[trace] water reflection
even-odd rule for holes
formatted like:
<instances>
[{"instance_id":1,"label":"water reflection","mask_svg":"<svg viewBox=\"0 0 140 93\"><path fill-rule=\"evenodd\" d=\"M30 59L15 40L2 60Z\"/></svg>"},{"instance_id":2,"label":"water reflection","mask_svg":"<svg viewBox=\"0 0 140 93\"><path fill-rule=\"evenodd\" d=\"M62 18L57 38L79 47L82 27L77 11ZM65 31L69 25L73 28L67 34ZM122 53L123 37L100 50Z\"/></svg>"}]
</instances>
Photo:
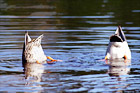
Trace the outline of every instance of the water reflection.
<instances>
[{"instance_id":1,"label":"water reflection","mask_svg":"<svg viewBox=\"0 0 140 93\"><path fill-rule=\"evenodd\" d=\"M117 59L113 60L111 60L107 61L107 62L109 66L109 68L108 73L112 80L113 79L112 83L113 82L116 82L116 84L112 85L113 84L109 84L113 86L110 86L110 90L111 89L117 90L113 92L123 92L122 88L123 90L124 88L124 90L130 86L131 85L127 83L127 78L129 77L125 77L129 74L130 70L129 66L131 65L131 60ZM115 78L113 78L114 75Z\"/></svg>"},{"instance_id":2,"label":"water reflection","mask_svg":"<svg viewBox=\"0 0 140 93\"><path fill-rule=\"evenodd\" d=\"M127 60L119 59L116 60L117 59L113 60L106 61L107 64L109 64L109 68L108 73L110 76L117 76L118 77L122 75L128 75L128 74L130 70L130 69L131 68L127 67L131 65L131 60Z\"/></svg>"},{"instance_id":3,"label":"water reflection","mask_svg":"<svg viewBox=\"0 0 140 93\"><path fill-rule=\"evenodd\" d=\"M44 65L42 64L32 63L28 63L27 61L27 63L23 65L24 69L25 78L26 80L26 86L34 87L38 87L36 88L40 87L41 89L42 86L40 84L43 72L44 72Z\"/></svg>"}]
</instances>

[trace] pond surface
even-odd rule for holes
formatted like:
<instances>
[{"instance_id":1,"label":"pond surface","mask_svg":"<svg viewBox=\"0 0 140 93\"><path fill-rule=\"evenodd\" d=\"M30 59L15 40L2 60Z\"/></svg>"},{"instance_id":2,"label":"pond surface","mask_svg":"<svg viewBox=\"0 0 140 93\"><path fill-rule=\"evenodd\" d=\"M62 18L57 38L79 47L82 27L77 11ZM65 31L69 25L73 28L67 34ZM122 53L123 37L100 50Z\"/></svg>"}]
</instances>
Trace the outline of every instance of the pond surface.
<instances>
[{"instance_id":1,"label":"pond surface","mask_svg":"<svg viewBox=\"0 0 140 93\"><path fill-rule=\"evenodd\" d=\"M13 93L18 92L22 93L25 92L42 93L40 92L56 93L87 92L91 93L94 92L115 92L119 93L126 92L140 92L140 26L140 7L139 0L83 0L85 1L77 0L13 0L1 0L0 3L0 92L11 92ZM132 53L132 60L126 63L122 62L117 62L120 66L112 66L108 64L104 60L105 54L108 44L110 35L114 34L115 31L118 25L121 25L123 30L125 34L130 48ZM63 62L56 62L52 64L28 64L26 67L26 71L24 74L24 69L22 66L22 50L24 39L25 31L28 31L32 39L33 38L37 38L39 35L44 34L44 37L42 41L42 46L46 55L54 58L63 60Z\"/></svg>"}]
</instances>

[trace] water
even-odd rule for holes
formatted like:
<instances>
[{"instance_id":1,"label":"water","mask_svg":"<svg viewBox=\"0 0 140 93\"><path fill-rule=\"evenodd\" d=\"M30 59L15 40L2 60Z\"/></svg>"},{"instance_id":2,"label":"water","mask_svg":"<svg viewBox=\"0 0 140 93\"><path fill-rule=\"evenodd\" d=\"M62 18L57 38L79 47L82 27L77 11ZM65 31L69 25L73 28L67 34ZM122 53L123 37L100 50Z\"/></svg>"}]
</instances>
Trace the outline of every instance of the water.
<instances>
[{"instance_id":1,"label":"water","mask_svg":"<svg viewBox=\"0 0 140 93\"><path fill-rule=\"evenodd\" d=\"M46 92L50 93L63 92L69 92L67 93L76 92L115 92L119 93L126 92L140 92L140 61L139 57L140 49L140 7L139 0L100 0L88 0L84 1L78 0L33 0L35 1L27 0L1 0L0 3L0 92L31 92L35 93ZM23 42L24 42L24 32L28 29L31 38L35 38L44 33L44 37L42 41L42 45L46 55L54 58L63 60L63 62L56 62L52 64L27 64L24 72L21 59ZM132 58L131 62L126 63L122 62L110 63L110 65L103 61L109 40L109 36L113 34L116 29L118 25L122 25L123 30L125 34L130 48L132 53ZM119 65L119 66L115 67L112 65Z\"/></svg>"}]
</instances>

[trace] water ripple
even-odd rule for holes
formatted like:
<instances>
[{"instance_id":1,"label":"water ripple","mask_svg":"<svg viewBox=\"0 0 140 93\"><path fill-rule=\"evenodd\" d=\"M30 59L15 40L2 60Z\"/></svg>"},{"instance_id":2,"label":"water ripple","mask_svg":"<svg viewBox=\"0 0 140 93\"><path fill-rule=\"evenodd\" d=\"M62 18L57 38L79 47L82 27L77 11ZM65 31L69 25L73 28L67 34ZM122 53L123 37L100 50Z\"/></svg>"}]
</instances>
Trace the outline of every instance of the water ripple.
<instances>
[{"instance_id":1,"label":"water ripple","mask_svg":"<svg viewBox=\"0 0 140 93\"><path fill-rule=\"evenodd\" d=\"M5 19L10 18L21 18L19 19L24 18L50 18L48 19L53 18L113 18L113 16L2 16L1 14L0 18L7 18Z\"/></svg>"}]
</instances>

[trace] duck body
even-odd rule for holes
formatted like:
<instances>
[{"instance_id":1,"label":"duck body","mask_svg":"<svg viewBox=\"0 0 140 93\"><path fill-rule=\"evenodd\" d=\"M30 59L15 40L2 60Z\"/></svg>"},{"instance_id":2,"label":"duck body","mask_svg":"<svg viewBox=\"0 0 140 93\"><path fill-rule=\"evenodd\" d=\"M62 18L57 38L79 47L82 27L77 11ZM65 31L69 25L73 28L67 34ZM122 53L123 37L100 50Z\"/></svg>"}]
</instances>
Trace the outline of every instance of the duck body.
<instances>
[{"instance_id":1,"label":"duck body","mask_svg":"<svg viewBox=\"0 0 140 93\"><path fill-rule=\"evenodd\" d=\"M115 34L110 37L110 41L107 49L105 59L121 59L119 58L131 59L131 51L130 50L127 42L124 34L120 26L119 26L116 31Z\"/></svg>"},{"instance_id":2,"label":"duck body","mask_svg":"<svg viewBox=\"0 0 140 93\"><path fill-rule=\"evenodd\" d=\"M28 32L26 32L25 35L24 48L23 46L22 60L23 61L31 63L41 62L41 63L47 60L47 59L46 55L45 55L41 45L41 41L43 37L43 35L41 35L36 39L31 40L30 35L29 37Z\"/></svg>"}]
</instances>

